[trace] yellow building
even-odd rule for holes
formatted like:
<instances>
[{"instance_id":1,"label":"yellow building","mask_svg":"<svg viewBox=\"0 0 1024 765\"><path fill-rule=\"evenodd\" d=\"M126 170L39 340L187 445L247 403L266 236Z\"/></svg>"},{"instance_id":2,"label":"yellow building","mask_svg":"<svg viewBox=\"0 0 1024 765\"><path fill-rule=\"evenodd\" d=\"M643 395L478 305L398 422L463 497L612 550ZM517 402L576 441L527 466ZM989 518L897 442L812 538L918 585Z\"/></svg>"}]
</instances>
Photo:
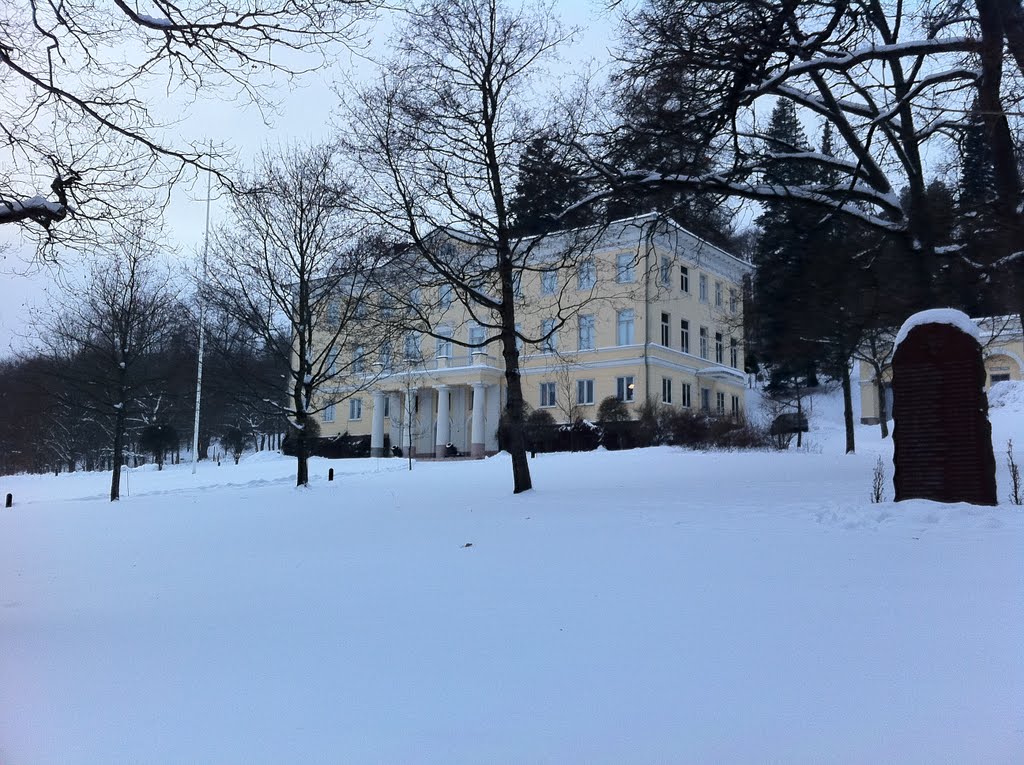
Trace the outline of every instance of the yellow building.
<instances>
[{"instance_id":1,"label":"yellow building","mask_svg":"<svg viewBox=\"0 0 1024 765\"><path fill-rule=\"evenodd\" d=\"M1019 316L1000 316L974 319L979 328L986 374L986 389L996 382L1011 380L1018 381L1024 379L1024 339ZM878 375L872 365L862 360L858 363L861 397L861 424L879 425L880 403L878 393ZM891 341L879 355L878 365L882 370L881 379L886 398L886 409L887 419L892 419L891 370Z\"/></svg>"},{"instance_id":2,"label":"yellow building","mask_svg":"<svg viewBox=\"0 0 1024 765\"><path fill-rule=\"evenodd\" d=\"M742 337L742 285L752 266L672 223L652 214L613 222L595 234L568 264L559 255L569 234L548 236L535 250L518 286L517 327L524 336L539 342L522 344L520 361L524 398L531 408L548 410L561 422L595 418L602 399L615 395L635 413L645 399L676 407L690 407L722 415L742 415L745 382ZM489 337L446 285L419 288L431 294L414 294L428 309L433 334L406 332L399 347L388 346L375 363L372 383L321 413L321 435L370 435L373 456L395 445L416 455L443 456L453 451L478 457L498 451L497 426L505 401L505 370L498 342L471 348ZM545 270L547 261L562 265Z\"/></svg>"}]
</instances>

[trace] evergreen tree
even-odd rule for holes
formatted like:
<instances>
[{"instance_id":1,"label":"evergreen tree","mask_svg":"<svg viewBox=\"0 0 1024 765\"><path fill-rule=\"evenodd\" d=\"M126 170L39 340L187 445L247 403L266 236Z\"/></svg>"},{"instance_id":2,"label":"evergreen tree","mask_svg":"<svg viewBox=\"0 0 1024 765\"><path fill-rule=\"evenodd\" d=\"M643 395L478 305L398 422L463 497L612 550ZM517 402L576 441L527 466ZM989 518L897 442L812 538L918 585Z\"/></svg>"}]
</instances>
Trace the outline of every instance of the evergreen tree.
<instances>
[{"instance_id":1,"label":"evergreen tree","mask_svg":"<svg viewBox=\"0 0 1024 765\"><path fill-rule=\"evenodd\" d=\"M573 164L567 157L565 148L550 134L545 133L537 137L527 145L520 156L518 167L518 178L508 208L517 234L524 236L536 235L554 230L584 225L592 221L592 212L584 206L565 213L569 207L581 201L587 195L587 188Z\"/></svg>"}]
</instances>

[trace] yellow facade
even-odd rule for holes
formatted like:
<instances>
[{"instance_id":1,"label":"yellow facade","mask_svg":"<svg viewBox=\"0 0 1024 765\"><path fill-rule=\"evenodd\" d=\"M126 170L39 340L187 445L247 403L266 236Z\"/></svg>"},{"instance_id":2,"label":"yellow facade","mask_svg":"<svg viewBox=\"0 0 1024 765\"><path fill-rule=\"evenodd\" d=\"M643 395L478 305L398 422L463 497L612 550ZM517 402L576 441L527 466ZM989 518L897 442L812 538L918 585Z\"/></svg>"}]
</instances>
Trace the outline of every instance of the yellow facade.
<instances>
[{"instance_id":1,"label":"yellow facade","mask_svg":"<svg viewBox=\"0 0 1024 765\"><path fill-rule=\"evenodd\" d=\"M558 422L596 418L600 401L613 395L626 401L634 414L645 399L675 407L703 408L712 413L741 415L746 378L743 372L742 321L742 285L752 266L674 225L650 215L612 223L567 265L544 274L545 247L538 247L537 266L523 273L516 319L522 334L540 341L522 345L520 361L524 397L529 407L548 409ZM455 298L448 306L436 287L424 287L423 303L431 306L434 334L451 332L452 344L423 333L419 341L422 363L404 364L405 347L394 347L390 372L375 371L375 380L363 391L352 394L321 422L321 435L371 435L374 454L396 445L420 455L442 456L452 451L477 456L497 451L497 421L505 402L504 363L496 340L481 348L468 348L454 341L470 343L482 337L464 306ZM559 327L548 341L539 340L553 326Z\"/></svg>"}]
</instances>

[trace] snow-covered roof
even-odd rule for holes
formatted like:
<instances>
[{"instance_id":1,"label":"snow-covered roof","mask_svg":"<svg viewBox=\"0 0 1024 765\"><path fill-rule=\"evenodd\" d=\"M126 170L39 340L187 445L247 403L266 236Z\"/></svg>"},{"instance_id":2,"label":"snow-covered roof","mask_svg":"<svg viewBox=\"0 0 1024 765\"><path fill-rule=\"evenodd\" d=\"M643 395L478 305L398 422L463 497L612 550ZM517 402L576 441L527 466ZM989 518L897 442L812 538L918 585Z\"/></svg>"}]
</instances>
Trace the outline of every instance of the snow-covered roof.
<instances>
[{"instance_id":1,"label":"snow-covered roof","mask_svg":"<svg viewBox=\"0 0 1024 765\"><path fill-rule=\"evenodd\" d=\"M977 323L961 311L950 308L940 308L936 309L930 309L913 314L904 322L896 336L893 347L894 354L911 330L919 326L938 323L954 326L975 339L980 345L981 335Z\"/></svg>"}]
</instances>

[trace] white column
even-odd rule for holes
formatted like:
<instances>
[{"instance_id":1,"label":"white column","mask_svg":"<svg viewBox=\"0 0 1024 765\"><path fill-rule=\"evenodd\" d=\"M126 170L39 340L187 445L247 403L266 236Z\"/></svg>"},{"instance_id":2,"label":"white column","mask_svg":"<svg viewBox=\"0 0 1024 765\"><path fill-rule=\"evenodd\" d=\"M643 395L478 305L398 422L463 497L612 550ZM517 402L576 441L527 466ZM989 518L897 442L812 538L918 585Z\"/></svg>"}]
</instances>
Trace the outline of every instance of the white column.
<instances>
[{"instance_id":1,"label":"white column","mask_svg":"<svg viewBox=\"0 0 1024 765\"><path fill-rule=\"evenodd\" d=\"M379 390L372 392L372 405L373 407L372 418L371 442L370 447L371 457L379 457L383 456L384 448L384 406L385 394Z\"/></svg>"},{"instance_id":2,"label":"white column","mask_svg":"<svg viewBox=\"0 0 1024 765\"><path fill-rule=\"evenodd\" d=\"M389 418L390 422L388 423L391 446L401 446L402 441L401 420L401 398L400 393L394 392L389 393Z\"/></svg>"},{"instance_id":3,"label":"white column","mask_svg":"<svg viewBox=\"0 0 1024 765\"><path fill-rule=\"evenodd\" d=\"M436 457L440 458L445 456L446 446L450 438L450 417L449 394L447 385L436 385L437 397L437 420L435 454Z\"/></svg>"},{"instance_id":4,"label":"white column","mask_svg":"<svg viewBox=\"0 0 1024 765\"><path fill-rule=\"evenodd\" d=\"M470 455L475 458L482 458L485 453L485 429L484 431L486 392L487 386L483 383L473 383L473 400Z\"/></svg>"},{"instance_id":5,"label":"white column","mask_svg":"<svg viewBox=\"0 0 1024 765\"><path fill-rule=\"evenodd\" d=\"M412 425L415 414L415 401L416 389L407 389L405 396L405 406L404 419L402 427L402 436L403 456L411 456L413 430Z\"/></svg>"}]
</instances>

